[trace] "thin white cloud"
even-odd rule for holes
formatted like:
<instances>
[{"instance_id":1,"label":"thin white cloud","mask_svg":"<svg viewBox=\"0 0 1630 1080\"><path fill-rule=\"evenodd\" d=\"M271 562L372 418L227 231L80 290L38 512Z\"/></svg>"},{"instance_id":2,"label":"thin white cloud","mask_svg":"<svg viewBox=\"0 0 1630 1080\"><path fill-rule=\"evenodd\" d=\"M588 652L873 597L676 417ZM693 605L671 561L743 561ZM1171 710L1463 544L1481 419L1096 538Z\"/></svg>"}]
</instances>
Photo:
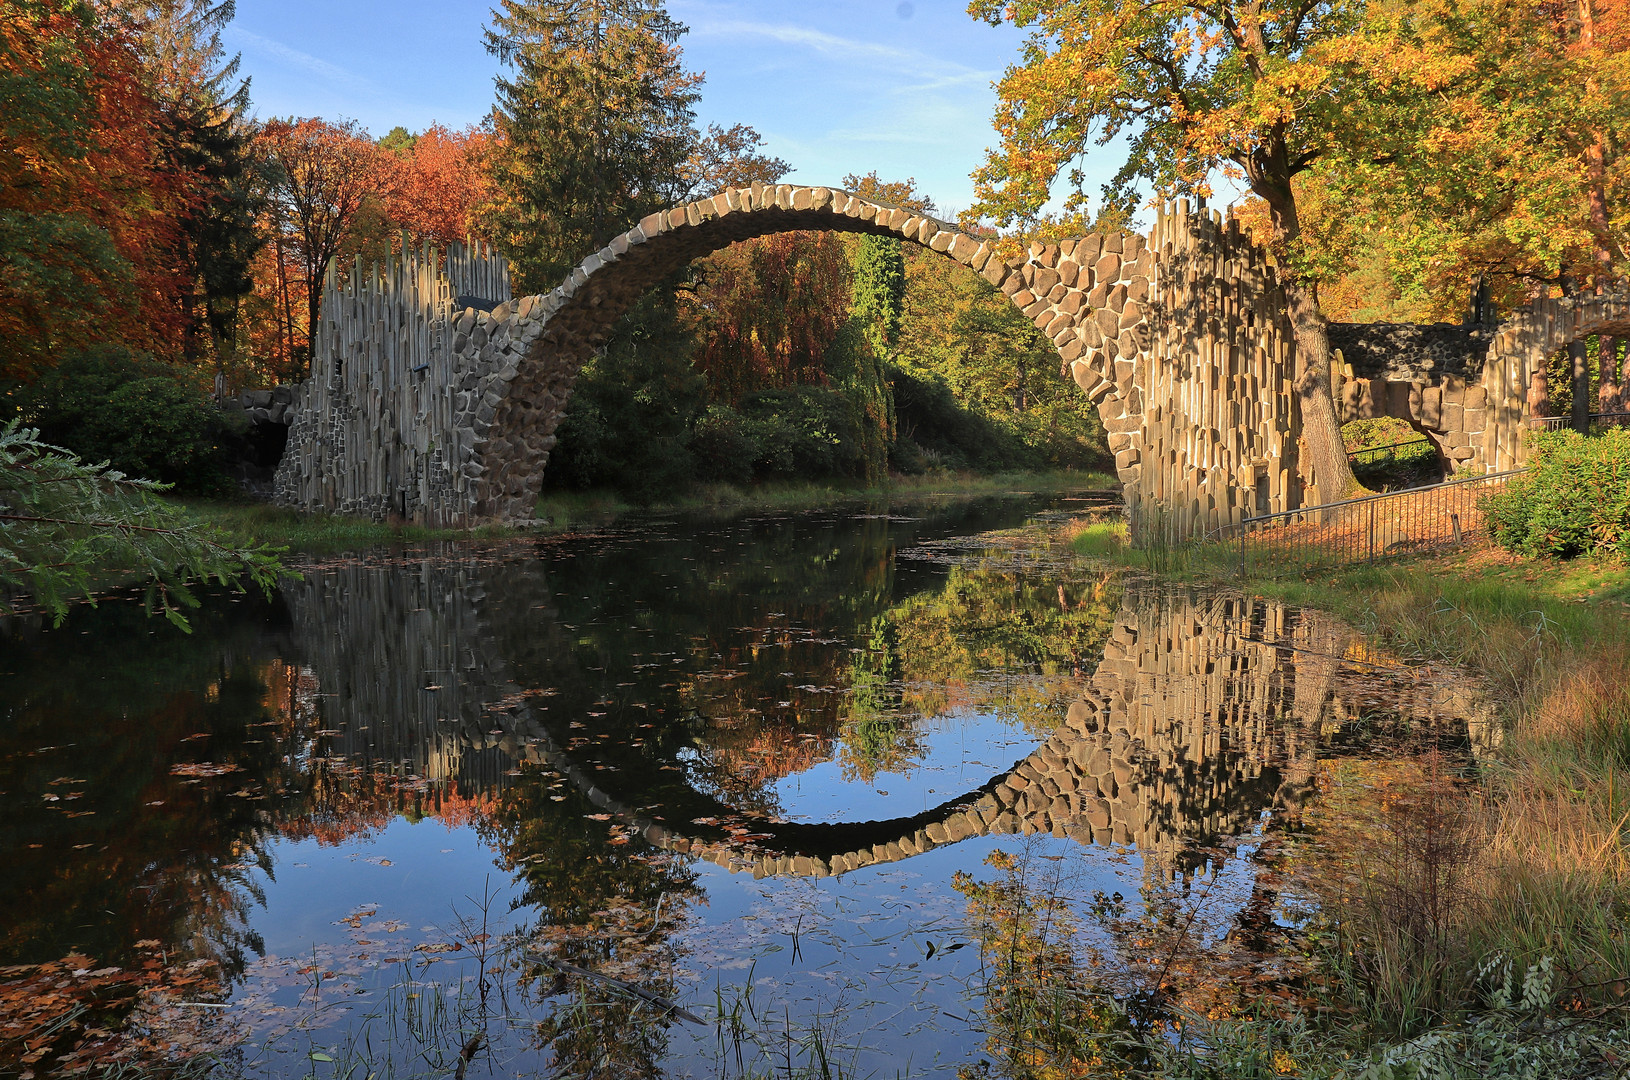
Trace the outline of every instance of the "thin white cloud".
<instances>
[{"instance_id":1,"label":"thin white cloud","mask_svg":"<svg viewBox=\"0 0 1630 1080\"><path fill-rule=\"evenodd\" d=\"M377 99L385 97L383 88L373 81L348 70L277 41L230 24L223 29L223 36L234 46L247 51L272 57L316 76L336 89Z\"/></svg>"},{"instance_id":2,"label":"thin white cloud","mask_svg":"<svg viewBox=\"0 0 1630 1080\"><path fill-rule=\"evenodd\" d=\"M690 33L699 36L723 36L754 37L803 48L826 57L862 63L905 76L929 80L929 87L989 82L1001 73L980 71L946 59L917 51L873 42L857 41L795 24L761 22L710 15L702 5L674 4L677 9L695 11L689 22Z\"/></svg>"}]
</instances>

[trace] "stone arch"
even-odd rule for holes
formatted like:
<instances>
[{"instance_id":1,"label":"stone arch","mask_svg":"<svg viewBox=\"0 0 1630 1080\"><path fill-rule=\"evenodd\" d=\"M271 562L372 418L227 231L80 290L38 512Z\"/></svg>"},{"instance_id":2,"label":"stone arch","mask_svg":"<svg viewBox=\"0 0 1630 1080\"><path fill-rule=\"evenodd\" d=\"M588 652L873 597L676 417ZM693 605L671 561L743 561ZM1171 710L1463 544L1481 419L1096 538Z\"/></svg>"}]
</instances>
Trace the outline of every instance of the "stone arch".
<instances>
[{"instance_id":1,"label":"stone arch","mask_svg":"<svg viewBox=\"0 0 1630 1080\"><path fill-rule=\"evenodd\" d=\"M1528 445L1523 433L1530 428L1536 402L1543 400L1546 362L1551 355L1575 341L1589 336L1630 337L1630 294L1618 293L1575 298L1540 298L1502 323L1489 350L1482 383L1489 413L1485 430L1476 445L1480 455L1473 463L1483 465L1488 472L1499 472L1522 467L1528 460Z\"/></svg>"},{"instance_id":2,"label":"stone arch","mask_svg":"<svg viewBox=\"0 0 1630 1080\"><path fill-rule=\"evenodd\" d=\"M1317 480L1299 467L1300 416L1293 387L1294 337L1272 263L1232 223L1181 202L1161 207L1151 233L1110 232L1031 246L1014 259L939 220L834 188L753 185L651 216L588 258L551 293L510 300L506 289L491 310L453 310L455 263L426 248L367 273L359 266L342 289L331 275L311 377L298 392L289 449L279 467L274 496L284 505L448 525L530 518L555 433L579 371L641 291L694 258L747 238L792 230L833 230L899 237L924 246L984 276L1043 331L1060 354L1064 370L1099 408L1135 532L1186 540L1256 514L1294 509L1318 497ZM486 280L508 282L499 260L479 266Z\"/></svg>"},{"instance_id":3,"label":"stone arch","mask_svg":"<svg viewBox=\"0 0 1630 1080\"><path fill-rule=\"evenodd\" d=\"M643 292L686 263L744 239L795 230L839 231L893 237L919 244L987 278L1044 332L1093 398L1122 449L1134 449L1142 406L1136 389L1117 393L1115 362L1131 368L1148 348L1155 259L1143 236L1121 232L1032 247L1021 259L1003 260L989 243L931 217L833 188L759 185L736 189L650 216L588 258L554 291L500 306L489 314L467 311L457 321L454 351L491 348L493 369L467 397L468 422L475 435L470 472L476 484L472 502L477 516L529 518L560 419L581 367L605 341L614 323ZM1135 474L1135 450L1121 460Z\"/></svg>"}]
</instances>

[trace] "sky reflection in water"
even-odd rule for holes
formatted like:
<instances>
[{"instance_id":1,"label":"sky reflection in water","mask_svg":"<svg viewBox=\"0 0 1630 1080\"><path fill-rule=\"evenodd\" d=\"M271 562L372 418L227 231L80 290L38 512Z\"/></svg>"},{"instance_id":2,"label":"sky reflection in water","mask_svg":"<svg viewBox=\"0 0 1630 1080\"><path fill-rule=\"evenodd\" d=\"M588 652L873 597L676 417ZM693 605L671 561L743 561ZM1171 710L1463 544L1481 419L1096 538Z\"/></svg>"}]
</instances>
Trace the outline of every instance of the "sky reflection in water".
<instances>
[{"instance_id":1,"label":"sky reflection in water","mask_svg":"<svg viewBox=\"0 0 1630 1080\"><path fill-rule=\"evenodd\" d=\"M218 598L185 637L121 603L79 613L60 631L16 627L0 649L0 848L13 872L0 881L0 965L40 964L76 952L102 965L136 966L150 949L216 963L233 1004L209 1022L251 1032L236 1067L255 1076L328 1075L360 1060L382 1075L445 1074L482 1016L488 1033L470 1074L717 1075L828 1051L857 1073L942 1070L999 1053L985 1042L1002 1026L982 995L982 959L957 871L990 881L992 851L1023 853L1075 904L1083 943L1139 967L1111 930L1118 895L1135 915L1154 887L1207 898L1220 934L1247 909L1275 910L1250 859L1275 808L1294 812L1312 790L1319 761L1374 716L1464 716L1465 700L1353 659L1363 644L1330 619L1261 603L1128 586L1114 574L1051 555L1036 536L937 546L933 542L1020 524L1041 499L962 504L915 519L846 513L707 523L657 521L615 534L369 555L310 566L272 601ZM708 1023L667 1021L616 983L678 1002ZM564 977L528 958L540 954L604 978ZM1242 836L1247 847L1225 860L1212 846Z\"/></svg>"}]
</instances>

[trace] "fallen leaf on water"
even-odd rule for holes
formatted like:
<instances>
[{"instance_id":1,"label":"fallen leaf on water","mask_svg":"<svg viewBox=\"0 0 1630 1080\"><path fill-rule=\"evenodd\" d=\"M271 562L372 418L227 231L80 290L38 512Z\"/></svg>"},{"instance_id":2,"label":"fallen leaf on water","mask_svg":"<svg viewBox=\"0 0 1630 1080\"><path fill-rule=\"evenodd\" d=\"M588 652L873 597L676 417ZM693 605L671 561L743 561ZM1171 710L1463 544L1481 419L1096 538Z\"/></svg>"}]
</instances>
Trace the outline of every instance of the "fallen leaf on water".
<instances>
[{"instance_id":1,"label":"fallen leaf on water","mask_svg":"<svg viewBox=\"0 0 1630 1080\"><path fill-rule=\"evenodd\" d=\"M232 763L199 762L195 763L178 764L171 767L170 771L172 775L187 777L212 777L219 776L242 770L242 766Z\"/></svg>"}]
</instances>

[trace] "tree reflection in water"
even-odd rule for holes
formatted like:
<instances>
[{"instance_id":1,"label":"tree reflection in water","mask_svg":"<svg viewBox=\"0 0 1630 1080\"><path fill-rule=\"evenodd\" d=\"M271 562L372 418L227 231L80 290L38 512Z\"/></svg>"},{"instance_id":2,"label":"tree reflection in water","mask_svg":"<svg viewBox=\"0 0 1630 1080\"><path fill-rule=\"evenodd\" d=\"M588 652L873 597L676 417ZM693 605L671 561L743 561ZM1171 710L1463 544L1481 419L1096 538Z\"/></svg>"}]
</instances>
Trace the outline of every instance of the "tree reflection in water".
<instances>
[{"instance_id":1,"label":"tree reflection in water","mask_svg":"<svg viewBox=\"0 0 1630 1080\"><path fill-rule=\"evenodd\" d=\"M1320 617L1241 598L1126 587L1115 575L1081 565L1025 566L977 553L950 566L897 561L896 552L933 528L943 534L1006 523L973 513L931 524L791 518L726 527L381 555L314 567L270 605L220 602L199 615L198 634L184 639L117 605L78 614L67 629L10 643L0 683L3 849L21 871L0 883L5 964L40 963L79 949L98 963L125 963L144 939L216 964L224 982L239 979L259 950L258 890L295 871L274 862L278 845L302 840L353 853L406 819L469 825L514 882L505 961L531 988L531 1051L566 1072L653 1077L696 1045L618 983L681 1001L698 988L695 944L713 917L708 894L745 895L700 860L762 875L844 876L841 892L881 906L883 876L863 869L963 843L958 880L990 970L998 970L995 941L1042 992L1086 955L1063 943L1093 930L1104 968L1147 973L1186 914L1184 889L1217 866L1252 868L1252 859L1217 851L1260 830L1265 810L1293 819L1319 756L1345 752L1381 682L1397 683L1388 708L1410 716L1468 716L1468 708L1351 662L1351 634ZM931 806L897 804L887 820L798 821L785 804L786 779L820 776L839 793L932 768L935 739L983 716L1040 744ZM1049 857L1142 856L1147 894L1099 921L1080 894L1067 907L1039 908L1031 869L1007 861L989 883L977 865L1014 833L1049 834ZM992 1038L1039 1015L1011 979L987 1000L983 1028ZM1271 879L1243 868L1228 913L1276 909ZM870 979L837 918L827 963L852 985ZM1107 1016L1089 999L1062 1014L1071 1030L1099 1031ZM562 979L535 954L615 980ZM435 881L451 902L480 889L470 881ZM1222 925L1195 945L1196 959L1232 929ZM1186 980L1201 960L1167 965ZM728 959L752 960L745 935ZM975 1046L959 1028L948 1044Z\"/></svg>"}]
</instances>

